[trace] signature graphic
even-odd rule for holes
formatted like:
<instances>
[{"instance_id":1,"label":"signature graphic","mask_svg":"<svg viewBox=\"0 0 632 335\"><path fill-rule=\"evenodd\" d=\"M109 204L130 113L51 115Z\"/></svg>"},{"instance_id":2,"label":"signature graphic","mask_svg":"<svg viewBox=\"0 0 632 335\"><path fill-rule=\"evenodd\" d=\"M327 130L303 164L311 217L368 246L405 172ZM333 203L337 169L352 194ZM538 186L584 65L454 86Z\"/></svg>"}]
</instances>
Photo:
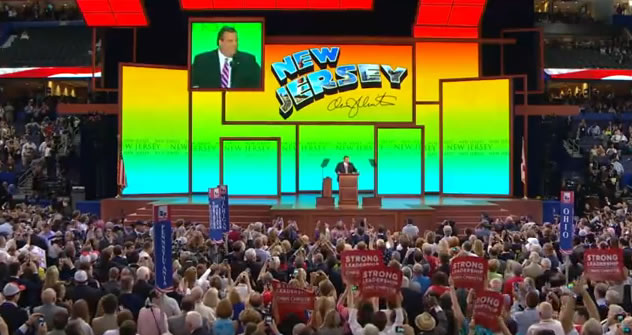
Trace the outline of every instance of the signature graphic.
<instances>
[{"instance_id":1,"label":"signature graphic","mask_svg":"<svg viewBox=\"0 0 632 335\"><path fill-rule=\"evenodd\" d=\"M369 96L362 95L357 98L349 98L343 99L343 97L338 97L330 101L327 107L328 112L340 109L346 109L348 113L348 118L355 118L362 108L386 107L390 106L394 106L397 100L396 96L389 95L386 93L381 93L372 98Z\"/></svg>"}]
</instances>

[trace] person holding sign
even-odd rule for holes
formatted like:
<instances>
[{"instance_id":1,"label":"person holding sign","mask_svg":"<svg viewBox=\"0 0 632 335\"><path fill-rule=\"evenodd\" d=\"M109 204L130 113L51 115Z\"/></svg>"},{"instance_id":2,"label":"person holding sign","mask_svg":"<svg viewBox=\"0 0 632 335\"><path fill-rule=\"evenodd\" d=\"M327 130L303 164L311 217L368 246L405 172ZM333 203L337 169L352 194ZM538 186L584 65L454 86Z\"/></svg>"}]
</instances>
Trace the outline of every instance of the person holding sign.
<instances>
[{"instance_id":1,"label":"person holding sign","mask_svg":"<svg viewBox=\"0 0 632 335\"><path fill-rule=\"evenodd\" d=\"M381 334L386 334L395 333L392 331L403 325L404 319L404 315L402 305L402 297L401 293L396 294L395 296L391 297L394 301L395 319L393 323L389 326L385 324L383 325L376 325L368 324L364 327L361 326L358 321L358 308L360 305L361 301L355 301L355 292L348 287L345 293L347 297L347 303L349 314L349 326L353 334L364 334L367 326L379 326L378 329ZM385 314L390 315L390 312Z\"/></svg>"}]
</instances>

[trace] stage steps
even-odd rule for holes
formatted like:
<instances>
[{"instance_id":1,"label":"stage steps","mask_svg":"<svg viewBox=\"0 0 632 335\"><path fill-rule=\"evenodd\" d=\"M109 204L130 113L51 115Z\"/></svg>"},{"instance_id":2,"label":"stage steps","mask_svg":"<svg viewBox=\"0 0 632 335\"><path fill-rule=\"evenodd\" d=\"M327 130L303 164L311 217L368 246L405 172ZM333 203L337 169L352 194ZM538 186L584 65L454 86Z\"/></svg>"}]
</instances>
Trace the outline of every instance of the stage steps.
<instances>
[{"instance_id":1,"label":"stage steps","mask_svg":"<svg viewBox=\"0 0 632 335\"><path fill-rule=\"evenodd\" d=\"M271 215L270 210L271 206L265 205L230 205L229 210L230 222L242 226L246 226L251 223L258 222L262 222L267 224L271 223ZM182 219L186 221L190 221L196 223L209 224L209 215L208 206L192 205L170 205L172 221ZM138 209L133 213L126 217L128 222L134 222L138 220L145 221L152 221L152 206L146 206Z\"/></svg>"},{"instance_id":2,"label":"stage steps","mask_svg":"<svg viewBox=\"0 0 632 335\"><path fill-rule=\"evenodd\" d=\"M496 204L491 204L489 205L478 205L474 206L462 205L446 205L432 206L435 210L434 216L436 225L440 225L445 220L451 220L455 222L458 230L458 234L463 234L466 228L471 228L473 229L481 223L481 214L485 213L493 219L498 217L503 219L512 214L507 210Z\"/></svg>"}]
</instances>

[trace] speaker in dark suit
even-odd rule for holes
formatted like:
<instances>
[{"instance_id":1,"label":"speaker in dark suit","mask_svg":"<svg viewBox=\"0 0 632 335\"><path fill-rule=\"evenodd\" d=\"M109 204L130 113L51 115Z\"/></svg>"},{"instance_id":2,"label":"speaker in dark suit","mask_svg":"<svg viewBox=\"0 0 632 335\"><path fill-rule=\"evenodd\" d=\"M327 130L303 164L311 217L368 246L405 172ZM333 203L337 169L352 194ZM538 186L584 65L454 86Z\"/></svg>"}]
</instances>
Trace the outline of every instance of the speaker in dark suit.
<instances>
[{"instance_id":1,"label":"speaker in dark suit","mask_svg":"<svg viewBox=\"0 0 632 335\"><path fill-rule=\"evenodd\" d=\"M343 162L338 163L335 170L336 174L347 174L356 173L358 172L354 165L349 161L349 157L345 155Z\"/></svg>"},{"instance_id":2,"label":"speaker in dark suit","mask_svg":"<svg viewBox=\"0 0 632 335\"><path fill-rule=\"evenodd\" d=\"M203 53L196 56L193 62L191 70L191 84L193 88L261 88L261 68L253 55L242 51L238 51L238 44L237 31L231 27L225 26L220 29L217 39L218 48L212 51Z\"/></svg>"}]
</instances>

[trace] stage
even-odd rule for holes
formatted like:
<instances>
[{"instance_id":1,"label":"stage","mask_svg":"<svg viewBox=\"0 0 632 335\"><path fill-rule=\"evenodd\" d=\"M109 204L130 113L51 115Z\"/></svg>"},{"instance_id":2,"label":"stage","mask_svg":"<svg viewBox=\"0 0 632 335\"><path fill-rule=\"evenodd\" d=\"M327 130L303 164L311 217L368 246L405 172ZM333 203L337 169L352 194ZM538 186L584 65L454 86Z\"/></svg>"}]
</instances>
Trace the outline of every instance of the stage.
<instances>
[{"instance_id":1,"label":"stage","mask_svg":"<svg viewBox=\"0 0 632 335\"><path fill-rule=\"evenodd\" d=\"M530 216L537 222L542 221L542 204L539 200L504 198L475 198L445 197L433 195L411 198L382 198L382 205L378 207L363 207L363 199L373 197L373 194L361 194L358 200L359 206L328 207L323 208L315 206L318 194L301 194L297 195L284 195L277 198L230 198L230 222L243 226L256 221L269 222L278 215L286 220L296 220L302 232L312 235L317 221L325 221L331 225L341 219L349 224L352 218L360 219L367 218L370 223L376 226L382 225L389 230L399 230L409 217L422 230L433 229L445 219L455 220L459 229L476 226L480 221L480 213L486 213L492 217L505 217L509 215ZM139 220L148 221L152 220L152 205L169 205L173 220L181 219L205 224L209 223L208 196L204 194L178 197L127 197L101 200L101 217L106 220L123 217L128 224Z\"/></svg>"}]
</instances>

